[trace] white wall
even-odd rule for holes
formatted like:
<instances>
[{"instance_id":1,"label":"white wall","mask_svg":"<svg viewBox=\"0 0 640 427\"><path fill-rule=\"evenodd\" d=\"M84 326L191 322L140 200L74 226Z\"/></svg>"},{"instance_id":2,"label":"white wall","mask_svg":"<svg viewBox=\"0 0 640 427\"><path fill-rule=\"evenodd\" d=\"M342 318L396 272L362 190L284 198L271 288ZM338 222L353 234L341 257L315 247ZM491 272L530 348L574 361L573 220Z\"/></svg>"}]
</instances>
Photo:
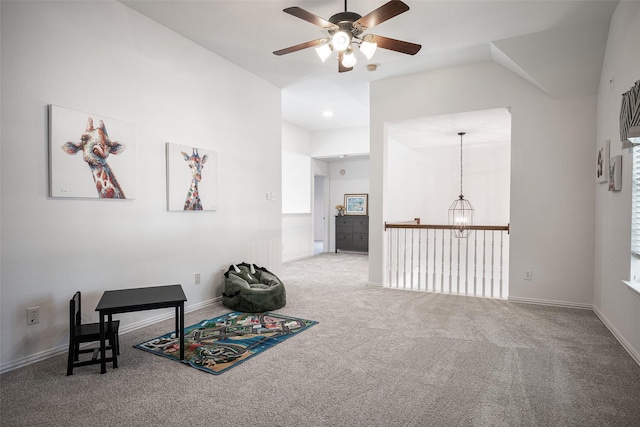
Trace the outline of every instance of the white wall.
<instances>
[{"instance_id":1,"label":"white wall","mask_svg":"<svg viewBox=\"0 0 640 427\"><path fill-rule=\"evenodd\" d=\"M313 255L313 217L311 204L314 199L313 186L313 170L312 161L309 156L311 151L311 133L292 124L283 121L282 126L282 145L283 149L298 156L301 162L305 163L308 177L305 181L297 180L293 182L284 178L282 184L283 189L282 194L292 198L299 189L300 185L306 186L308 201L308 211L304 213L282 213L282 260L286 262L307 257ZM283 169L283 174L288 174ZM288 167L284 163L283 168Z\"/></svg>"},{"instance_id":2,"label":"white wall","mask_svg":"<svg viewBox=\"0 0 640 427\"><path fill-rule=\"evenodd\" d=\"M288 151L302 155L311 156L312 146L311 132L287 122L281 122L282 130L282 149Z\"/></svg>"},{"instance_id":3,"label":"white wall","mask_svg":"<svg viewBox=\"0 0 640 427\"><path fill-rule=\"evenodd\" d=\"M282 210L283 214L311 214L312 199L311 201L312 188L309 181L312 176L311 169L311 159L307 156L284 150L282 152ZM268 193L267 197L271 198L274 196Z\"/></svg>"},{"instance_id":4,"label":"white wall","mask_svg":"<svg viewBox=\"0 0 640 427\"><path fill-rule=\"evenodd\" d=\"M371 82L371 102L370 279L371 284L383 284L383 223L388 217L388 191L384 178L389 172L385 123L431 115L447 114L510 106L512 114L510 237L510 299L553 303L590 307L593 301L594 215L593 209L595 198L593 167L595 148L596 97L559 100L553 98L501 66L490 62ZM525 282L523 278L525 268L533 270L534 280ZM426 96L415 97L416 92Z\"/></svg>"},{"instance_id":5,"label":"white wall","mask_svg":"<svg viewBox=\"0 0 640 427\"><path fill-rule=\"evenodd\" d=\"M388 140L388 167L386 180L387 190L387 222L406 221L418 217L423 224L447 224L449 207L458 196L460 191L460 147L453 145L434 147L419 150L411 149L396 141ZM479 225L507 225L509 221L510 171L510 147L508 142L475 145L464 146L464 162L463 191L466 199L470 201L475 210L475 223Z\"/></svg>"},{"instance_id":6,"label":"white wall","mask_svg":"<svg viewBox=\"0 0 640 427\"><path fill-rule=\"evenodd\" d=\"M614 332L640 364L640 297L630 292L620 281L630 279L631 196L632 154L627 150L621 151L619 127L619 121L621 94L629 90L640 77L640 55L638 55L638 42L640 38L640 2L622 1L616 8L610 26L598 97L597 126L597 140L601 142L611 139L611 156L623 155L623 177L622 190L618 192L608 192L606 184L596 185L596 199L595 282L594 303L597 313Z\"/></svg>"},{"instance_id":7,"label":"white wall","mask_svg":"<svg viewBox=\"0 0 640 427\"><path fill-rule=\"evenodd\" d=\"M188 299L187 308L205 304L221 294L222 268L245 259L279 272L281 268L281 203L264 200L266 192L281 193L281 145L280 90L117 2L1 2L2 107L1 178L1 320L0 371L67 349L68 303L75 290L82 290L85 321L98 320L94 309L103 291L109 289L181 283ZM48 198L47 109L49 103L137 124L137 199L126 201ZM219 209L212 212L166 212L165 145L167 141L215 150L219 160ZM160 310L120 315L125 327L164 314ZM26 307L40 306L40 324L26 326ZM201 273L202 285L194 285L194 273Z\"/></svg>"},{"instance_id":8,"label":"white wall","mask_svg":"<svg viewBox=\"0 0 640 427\"><path fill-rule=\"evenodd\" d=\"M322 131L316 131L311 134L311 151L310 155L315 158L334 157L341 155L349 156L350 155L368 155L369 151L369 127L352 127L354 128L337 129Z\"/></svg>"}]
</instances>

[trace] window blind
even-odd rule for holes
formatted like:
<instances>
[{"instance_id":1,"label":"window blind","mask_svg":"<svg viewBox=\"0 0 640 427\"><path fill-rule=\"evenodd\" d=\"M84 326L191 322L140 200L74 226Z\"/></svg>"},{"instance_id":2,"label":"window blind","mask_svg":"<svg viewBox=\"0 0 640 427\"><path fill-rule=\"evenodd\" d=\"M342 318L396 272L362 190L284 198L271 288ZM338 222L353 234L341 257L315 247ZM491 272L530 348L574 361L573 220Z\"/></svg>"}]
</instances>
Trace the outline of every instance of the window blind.
<instances>
[{"instance_id":1,"label":"window blind","mask_svg":"<svg viewBox=\"0 0 640 427\"><path fill-rule=\"evenodd\" d=\"M640 258L640 147L635 147L633 151L632 199L632 245L631 250L633 255Z\"/></svg>"}]
</instances>

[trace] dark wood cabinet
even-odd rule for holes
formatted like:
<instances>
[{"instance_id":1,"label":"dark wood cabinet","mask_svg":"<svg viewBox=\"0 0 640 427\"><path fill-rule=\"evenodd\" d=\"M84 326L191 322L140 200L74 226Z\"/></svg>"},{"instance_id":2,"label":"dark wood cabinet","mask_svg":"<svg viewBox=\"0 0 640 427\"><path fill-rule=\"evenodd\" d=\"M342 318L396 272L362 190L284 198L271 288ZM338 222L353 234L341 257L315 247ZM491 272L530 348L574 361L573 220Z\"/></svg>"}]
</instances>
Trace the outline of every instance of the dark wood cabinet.
<instances>
[{"instance_id":1,"label":"dark wood cabinet","mask_svg":"<svg viewBox=\"0 0 640 427\"><path fill-rule=\"evenodd\" d=\"M369 226L369 216L354 215L352 216L335 216L335 253L339 250L350 251L368 252Z\"/></svg>"}]
</instances>

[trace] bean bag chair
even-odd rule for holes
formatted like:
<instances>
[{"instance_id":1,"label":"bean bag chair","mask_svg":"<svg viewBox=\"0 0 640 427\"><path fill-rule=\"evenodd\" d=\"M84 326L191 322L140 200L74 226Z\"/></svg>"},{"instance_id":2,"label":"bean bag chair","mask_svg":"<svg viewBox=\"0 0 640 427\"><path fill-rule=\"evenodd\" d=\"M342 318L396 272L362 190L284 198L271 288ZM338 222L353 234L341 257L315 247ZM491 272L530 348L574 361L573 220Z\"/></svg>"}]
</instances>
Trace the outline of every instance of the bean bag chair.
<instances>
[{"instance_id":1,"label":"bean bag chair","mask_svg":"<svg viewBox=\"0 0 640 427\"><path fill-rule=\"evenodd\" d=\"M225 279L225 286L222 298L223 305L236 311L254 313L269 311L278 309L286 305L286 292L283 282L275 275L263 267L259 267L253 264L249 264L243 263L230 266L228 270L224 275Z\"/></svg>"}]
</instances>

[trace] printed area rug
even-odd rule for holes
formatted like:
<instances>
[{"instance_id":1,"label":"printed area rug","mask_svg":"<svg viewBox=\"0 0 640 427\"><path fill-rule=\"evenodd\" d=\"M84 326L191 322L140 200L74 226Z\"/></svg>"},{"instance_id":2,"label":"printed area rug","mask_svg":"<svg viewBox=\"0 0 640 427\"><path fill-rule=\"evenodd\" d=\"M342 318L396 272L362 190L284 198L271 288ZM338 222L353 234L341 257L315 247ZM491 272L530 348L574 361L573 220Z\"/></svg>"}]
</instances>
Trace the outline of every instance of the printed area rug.
<instances>
[{"instance_id":1,"label":"printed area rug","mask_svg":"<svg viewBox=\"0 0 640 427\"><path fill-rule=\"evenodd\" d=\"M185 340L184 363L188 363L193 367L212 374L218 375L274 346L279 343L296 335L319 322L270 313L252 313L232 312L212 319L202 321L185 329ZM179 361L180 345L178 337L173 332L133 346L135 347L162 356Z\"/></svg>"}]
</instances>

